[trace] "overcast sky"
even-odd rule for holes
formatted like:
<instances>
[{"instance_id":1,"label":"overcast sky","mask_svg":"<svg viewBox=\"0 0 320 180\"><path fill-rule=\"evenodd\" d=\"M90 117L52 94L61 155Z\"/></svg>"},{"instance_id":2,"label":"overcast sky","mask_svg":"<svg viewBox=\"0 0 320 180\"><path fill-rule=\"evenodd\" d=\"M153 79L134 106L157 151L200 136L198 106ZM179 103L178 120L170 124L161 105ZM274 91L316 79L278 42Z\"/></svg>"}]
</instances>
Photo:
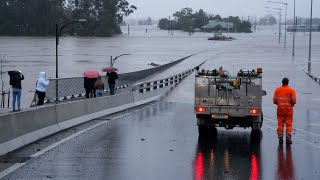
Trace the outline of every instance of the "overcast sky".
<instances>
[{"instance_id":1,"label":"overcast sky","mask_svg":"<svg viewBox=\"0 0 320 180\"><path fill-rule=\"evenodd\" d=\"M229 15L242 17L254 16L261 17L267 14L266 6L279 8L283 8L283 13L285 9L285 5L271 3L265 2L268 0L128 0L129 3L138 7L137 11L128 18L140 18L151 17L156 19L170 16L175 12L185 7L190 7L194 10L198 11L199 9L203 9L205 12L213 14L219 14L224 17ZM311 0L296 0L296 15L299 17L310 17L310 5ZM320 17L320 0L314 0L313 11L313 17ZM294 0L275 0L288 3L288 19L293 17L293 4Z\"/></svg>"}]
</instances>

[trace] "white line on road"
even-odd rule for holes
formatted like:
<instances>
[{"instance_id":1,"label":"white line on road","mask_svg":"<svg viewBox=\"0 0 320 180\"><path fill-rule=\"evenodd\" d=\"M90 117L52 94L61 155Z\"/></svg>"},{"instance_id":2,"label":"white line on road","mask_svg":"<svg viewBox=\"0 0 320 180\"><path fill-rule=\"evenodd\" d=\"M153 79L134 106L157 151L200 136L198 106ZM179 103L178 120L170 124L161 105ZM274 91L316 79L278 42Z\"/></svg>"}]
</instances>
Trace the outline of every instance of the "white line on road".
<instances>
[{"instance_id":1,"label":"white line on road","mask_svg":"<svg viewBox=\"0 0 320 180\"><path fill-rule=\"evenodd\" d=\"M104 121L97 124L83 130L69 136L49 146L34 154L30 156L32 158L37 157L62 144L78 136L95 128L107 123L109 121ZM27 163L15 163L15 164L4 170L5 171L0 172L0 180L16 170L25 165ZM140 111L140 110L148 108L150 106L146 106L146 107L140 109L140 108L134 111L117 116L111 119L118 119L133 113ZM158 104L160 102L153 104L152 105Z\"/></svg>"},{"instance_id":2,"label":"white line on road","mask_svg":"<svg viewBox=\"0 0 320 180\"><path fill-rule=\"evenodd\" d=\"M316 133L309 132L305 130L297 128L292 128L294 129L298 131L299 131L309 134L319 137L320 137L320 134L316 134ZM274 119L266 117L263 118L268 120L268 122L273 122L271 123L277 124L277 123Z\"/></svg>"},{"instance_id":3,"label":"white line on road","mask_svg":"<svg viewBox=\"0 0 320 180\"><path fill-rule=\"evenodd\" d=\"M318 146L303 139L301 138L297 137L295 138L313 147L320 149L320 146ZM263 125L265 126L276 131L277 129L272 127L268 125Z\"/></svg>"},{"instance_id":4,"label":"white line on road","mask_svg":"<svg viewBox=\"0 0 320 180\"><path fill-rule=\"evenodd\" d=\"M4 178L6 176L12 172L16 170L26 164L24 163L17 163L12 166L6 169L0 173L0 179Z\"/></svg>"}]
</instances>

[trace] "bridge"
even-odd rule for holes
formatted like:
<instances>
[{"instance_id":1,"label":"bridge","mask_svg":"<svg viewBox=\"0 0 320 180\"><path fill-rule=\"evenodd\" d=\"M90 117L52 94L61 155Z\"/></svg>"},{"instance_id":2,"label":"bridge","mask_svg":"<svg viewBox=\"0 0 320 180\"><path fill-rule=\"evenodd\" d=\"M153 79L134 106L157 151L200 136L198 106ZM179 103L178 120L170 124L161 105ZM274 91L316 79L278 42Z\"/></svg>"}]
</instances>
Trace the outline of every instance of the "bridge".
<instances>
[{"instance_id":1,"label":"bridge","mask_svg":"<svg viewBox=\"0 0 320 180\"><path fill-rule=\"evenodd\" d=\"M0 124L1 141L0 178L9 179L27 178L34 179L183 179L320 179L320 164L318 152L320 148L320 107L319 82L315 75L309 75L299 66L304 60L300 57L293 58L283 48L273 48L274 44L251 39L246 41L241 40L226 44L221 48L207 49L189 58L185 64L181 63L159 74L130 87L129 92L124 93L113 96L55 104L24 112L11 114L1 117ZM232 73L234 69L251 69L263 66L263 89L267 90L267 95L263 99L264 124L262 130L263 135L257 142L251 133L251 129L239 129L227 130L219 128L216 135L205 139L198 138L196 119L193 112L194 84L194 68L205 61L201 68L205 69L223 67ZM276 87L280 85L282 77L287 77L291 80L289 85L296 89L298 102L295 108L294 121L293 144L289 146L278 144L276 132L277 125L276 114L276 108L272 101L273 93ZM27 120L26 117L35 117Z\"/></svg>"}]
</instances>

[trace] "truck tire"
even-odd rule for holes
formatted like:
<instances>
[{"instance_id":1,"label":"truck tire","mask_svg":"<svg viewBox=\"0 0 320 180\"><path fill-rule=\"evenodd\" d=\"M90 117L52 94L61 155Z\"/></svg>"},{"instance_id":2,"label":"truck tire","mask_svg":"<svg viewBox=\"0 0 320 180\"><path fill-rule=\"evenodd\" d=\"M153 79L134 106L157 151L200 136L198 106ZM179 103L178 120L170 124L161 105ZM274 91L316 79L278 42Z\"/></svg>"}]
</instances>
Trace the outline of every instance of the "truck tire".
<instances>
[{"instance_id":1,"label":"truck tire","mask_svg":"<svg viewBox=\"0 0 320 180\"><path fill-rule=\"evenodd\" d=\"M207 127L205 126L198 126L198 132L199 136L205 136L207 133Z\"/></svg>"},{"instance_id":2,"label":"truck tire","mask_svg":"<svg viewBox=\"0 0 320 180\"><path fill-rule=\"evenodd\" d=\"M263 113L262 113L260 118L261 118L260 122L254 122L253 120L252 125L251 128L252 126L252 131L261 131L261 130L263 123Z\"/></svg>"},{"instance_id":3,"label":"truck tire","mask_svg":"<svg viewBox=\"0 0 320 180\"><path fill-rule=\"evenodd\" d=\"M215 136L213 137L217 136L217 131L216 127L206 126L198 126L198 132L200 137Z\"/></svg>"}]
</instances>

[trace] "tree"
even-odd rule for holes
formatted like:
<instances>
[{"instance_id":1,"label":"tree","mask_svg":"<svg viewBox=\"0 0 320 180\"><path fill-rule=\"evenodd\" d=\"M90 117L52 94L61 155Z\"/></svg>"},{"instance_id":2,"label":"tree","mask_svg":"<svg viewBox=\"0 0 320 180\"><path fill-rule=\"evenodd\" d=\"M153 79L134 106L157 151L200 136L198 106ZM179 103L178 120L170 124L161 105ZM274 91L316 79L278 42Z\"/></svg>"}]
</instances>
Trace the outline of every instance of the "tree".
<instances>
[{"instance_id":1,"label":"tree","mask_svg":"<svg viewBox=\"0 0 320 180\"><path fill-rule=\"evenodd\" d=\"M222 21L222 19L220 15L217 15L213 17L213 21L214 20Z\"/></svg>"},{"instance_id":2,"label":"tree","mask_svg":"<svg viewBox=\"0 0 320 180\"><path fill-rule=\"evenodd\" d=\"M163 18L159 20L158 24L158 28L165 30L168 30L169 28L169 20L167 18Z\"/></svg>"},{"instance_id":3,"label":"tree","mask_svg":"<svg viewBox=\"0 0 320 180\"><path fill-rule=\"evenodd\" d=\"M190 34L194 31L195 27L200 29L205 25L211 20L215 20L228 22L228 21L234 24L234 28L236 28L238 33L239 32L251 32L251 23L246 21L241 21L239 17L237 15L236 17L230 16L226 18L222 19L220 15L216 15L208 14L201 9L200 10L195 12L190 8L184 8L179 11L176 12L172 15L176 18L175 19L170 21L166 18L161 19L158 24L159 29L169 30L167 29L182 30L188 32ZM217 27L219 30L223 30L223 26Z\"/></svg>"},{"instance_id":4,"label":"tree","mask_svg":"<svg viewBox=\"0 0 320 180\"><path fill-rule=\"evenodd\" d=\"M261 25L265 26L268 25L272 25L277 24L277 21L275 17L271 15L266 15L265 17L261 18L258 24Z\"/></svg>"},{"instance_id":5,"label":"tree","mask_svg":"<svg viewBox=\"0 0 320 180\"><path fill-rule=\"evenodd\" d=\"M138 8L126 2L128 0L2 0L0 4L0 35L28 35L26 36L35 35L39 36L55 35L55 23L61 25L77 19L87 19L86 23L73 24L73 25L64 30L63 34L67 33L72 35L75 33L80 35L93 36L110 36L117 33L121 33L119 24L122 23L124 18L134 12Z\"/></svg>"}]
</instances>

